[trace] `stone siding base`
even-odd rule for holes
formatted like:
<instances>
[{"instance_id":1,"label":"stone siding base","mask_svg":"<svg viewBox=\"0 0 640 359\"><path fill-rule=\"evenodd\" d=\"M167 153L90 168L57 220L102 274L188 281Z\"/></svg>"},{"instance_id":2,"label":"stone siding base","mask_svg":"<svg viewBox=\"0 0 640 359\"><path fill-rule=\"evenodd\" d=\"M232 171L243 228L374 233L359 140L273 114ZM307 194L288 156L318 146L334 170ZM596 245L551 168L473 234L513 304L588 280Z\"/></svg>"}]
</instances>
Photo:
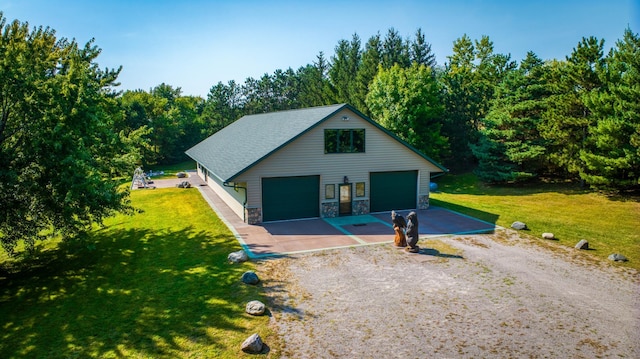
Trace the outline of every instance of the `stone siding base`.
<instances>
[{"instance_id":1,"label":"stone siding base","mask_svg":"<svg viewBox=\"0 0 640 359\"><path fill-rule=\"evenodd\" d=\"M370 200L367 199L363 200L354 200L352 203L352 214L355 215L361 215L368 214L369 212L369 201Z\"/></svg>"},{"instance_id":2,"label":"stone siding base","mask_svg":"<svg viewBox=\"0 0 640 359\"><path fill-rule=\"evenodd\" d=\"M419 196L418 209L421 210L428 209L429 207L429 195L427 194L425 195L421 195Z\"/></svg>"},{"instance_id":3,"label":"stone siding base","mask_svg":"<svg viewBox=\"0 0 640 359\"><path fill-rule=\"evenodd\" d=\"M338 202L323 202L321 206L321 217L326 218L333 218L338 216Z\"/></svg>"},{"instance_id":4,"label":"stone siding base","mask_svg":"<svg viewBox=\"0 0 640 359\"><path fill-rule=\"evenodd\" d=\"M245 216L248 224L257 224L261 223L261 219L262 215L261 212L261 208L257 207L253 207L255 208L245 208Z\"/></svg>"}]
</instances>

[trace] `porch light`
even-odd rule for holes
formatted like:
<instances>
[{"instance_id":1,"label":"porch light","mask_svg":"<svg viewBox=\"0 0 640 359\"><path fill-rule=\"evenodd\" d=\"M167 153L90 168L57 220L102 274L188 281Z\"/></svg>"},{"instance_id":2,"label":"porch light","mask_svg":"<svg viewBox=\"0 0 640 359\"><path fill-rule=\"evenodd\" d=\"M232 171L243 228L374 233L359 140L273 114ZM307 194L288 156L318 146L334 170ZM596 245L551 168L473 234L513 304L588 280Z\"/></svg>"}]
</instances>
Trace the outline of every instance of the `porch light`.
<instances>
[{"instance_id":1,"label":"porch light","mask_svg":"<svg viewBox=\"0 0 640 359\"><path fill-rule=\"evenodd\" d=\"M349 180L347 176L344 176L343 181L344 184L348 184L349 182Z\"/></svg>"}]
</instances>

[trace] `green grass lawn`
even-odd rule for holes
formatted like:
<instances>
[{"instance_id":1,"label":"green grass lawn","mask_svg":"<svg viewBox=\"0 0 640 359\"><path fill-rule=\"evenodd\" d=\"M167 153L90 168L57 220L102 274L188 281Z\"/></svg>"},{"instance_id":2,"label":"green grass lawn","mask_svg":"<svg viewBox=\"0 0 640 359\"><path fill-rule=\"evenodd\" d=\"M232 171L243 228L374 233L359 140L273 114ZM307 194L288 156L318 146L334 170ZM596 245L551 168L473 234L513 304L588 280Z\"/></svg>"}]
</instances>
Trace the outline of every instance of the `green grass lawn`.
<instances>
[{"instance_id":1,"label":"green grass lawn","mask_svg":"<svg viewBox=\"0 0 640 359\"><path fill-rule=\"evenodd\" d=\"M503 227L509 227L515 221L525 222L530 230L525 232L539 239L543 232L553 232L558 239L560 244L572 247L581 239L586 239L591 249L585 253L605 260L611 253L620 253L626 256L630 261L619 265L640 270L640 202L638 198L630 197L611 197L591 191L583 190L573 184L537 184L502 186L492 186L481 184L473 174L449 175L433 180L438 184L438 193L431 193L431 204L441 206L491 222Z\"/></svg>"},{"instance_id":2,"label":"green grass lawn","mask_svg":"<svg viewBox=\"0 0 640 359\"><path fill-rule=\"evenodd\" d=\"M231 265L226 262L228 253L241 249L232 234L210 209L197 190L165 189L132 192L132 204L145 212L130 216L119 215L107 221L105 228L96 229L81 240L49 243L34 255L10 259L0 254L0 262L11 274L0 274L0 358L231 358L244 357L240 345L245 338L256 332L268 343L276 340L267 316L253 317L243 312L246 302L255 299L266 301L259 286L248 286L240 282L242 272L256 268L254 264Z\"/></svg>"}]
</instances>

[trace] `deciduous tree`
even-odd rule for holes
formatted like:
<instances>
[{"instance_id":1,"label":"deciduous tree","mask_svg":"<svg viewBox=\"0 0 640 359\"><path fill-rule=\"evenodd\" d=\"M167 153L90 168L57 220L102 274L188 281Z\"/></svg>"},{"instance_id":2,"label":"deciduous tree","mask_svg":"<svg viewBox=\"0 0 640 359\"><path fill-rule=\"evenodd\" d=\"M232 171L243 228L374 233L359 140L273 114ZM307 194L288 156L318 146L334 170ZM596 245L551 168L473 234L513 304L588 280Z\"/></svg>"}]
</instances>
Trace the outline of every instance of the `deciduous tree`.
<instances>
[{"instance_id":1,"label":"deciduous tree","mask_svg":"<svg viewBox=\"0 0 640 359\"><path fill-rule=\"evenodd\" d=\"M28 248L33 248L35 241L56 234L71 236L117 211L129 211L127 191L118 190L118 183L110 178L117 160L124 155L122 140L113 130L112 112L116 107L114 90L119 70L100 69L95 61L101 51L90 41L83 48L74 41L56 37L54 29L40 27L31 29L28 24L15 21L8 23L0 12L0 240L4 249L11 254L18 242L22 240Z\"/></svg>"}]
</instances>

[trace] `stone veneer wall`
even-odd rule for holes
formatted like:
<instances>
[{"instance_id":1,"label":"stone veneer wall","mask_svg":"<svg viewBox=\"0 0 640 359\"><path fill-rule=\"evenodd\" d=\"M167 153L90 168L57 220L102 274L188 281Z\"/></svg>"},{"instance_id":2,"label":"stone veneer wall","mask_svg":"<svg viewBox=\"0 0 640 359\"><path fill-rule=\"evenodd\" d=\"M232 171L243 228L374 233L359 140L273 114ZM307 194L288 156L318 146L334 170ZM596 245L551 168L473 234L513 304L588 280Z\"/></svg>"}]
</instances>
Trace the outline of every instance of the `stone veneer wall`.
<instances>
[{"instance_id":1,"label":"stone veneer wall","mask_svg":"<svg viewBox=\"0 0 640 359\"><path fill-rule=\"evenodd\" d=\"M261 223L261 208L259 207L246 207L245 209L245 213L248 225L249 224L256 224Z\"/></svg>"},{"instance_id":2,"label":"stone veneer wall","mask_svg":"<svg viewBox=\"0 0 640 359\"><path fill-rule=\"evenodd\" d=\"M369 201L368 199L365 199L361 200L354 200L352 203L352 214L355 215L359 215L368 214L369 212Z\"/></svg>"},{"instance_id":3,"label":"stone veneer wall","mask_svg":"<svg viewBox=\"0 0 640 359\"><path fill-rule=\"evenodd\" d=\"M338 216L338 202L323 202L321 208L321 217L326 218L333 218Z\"/></svg>"},{"instance_id":4,"label":"stone veneer wall","mask_svg":"<svg viewBox=\"0 0 640 359\"><path fill-rule=\"evenodd\" d=\"M421 195L419 196L418 209L422 210L427 209L428 209L429 205L429 196L428 194L426 195Z\"/></svg>"}]
</instances>

